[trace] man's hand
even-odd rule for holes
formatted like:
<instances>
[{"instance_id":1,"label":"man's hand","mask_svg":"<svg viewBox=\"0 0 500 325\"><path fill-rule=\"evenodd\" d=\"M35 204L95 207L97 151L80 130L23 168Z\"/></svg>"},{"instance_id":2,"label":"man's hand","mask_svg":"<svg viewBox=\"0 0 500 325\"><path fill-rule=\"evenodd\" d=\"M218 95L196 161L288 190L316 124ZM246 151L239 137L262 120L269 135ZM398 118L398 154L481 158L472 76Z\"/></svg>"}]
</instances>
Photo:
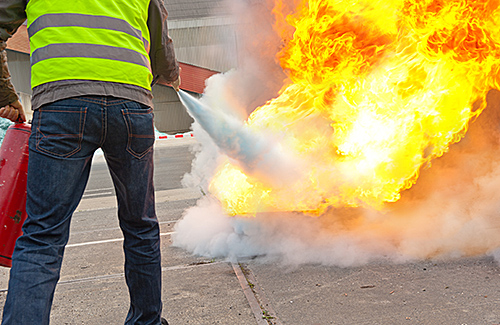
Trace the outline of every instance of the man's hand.
<instances>
[{"instance_id":1,"label":"man's hand","mask_svg":"<svg viewBox=\"0 0 500 325\"><path fill-rule=\"evenodd\" d=\"M13 103L4 107L0 108L0 117L9 119L13 122L25 122L26 118L23 107L19 101L17 101Z\"/></svg>"},{"instance_id":2,"label":"man's hand","mask_svg":"<svg viewBox=\"0 0 500 325\"><path fill-rule=\"evenodd\" d=\"M174 89L174 90L178 92L180 90L180 86L181 80L180 75L177 80L173 82L170 83L170 84Z\"/></svg>"},{"instance_id":3,"label":"man's hand","mask_svg":"<svg viewBox=\"0 0 500 325\"><path fill-rule=\"evenodd\" d=\"M179 66L179 74L178 79L170 83L170 84L174 89L177 93L180 89L181 79L180 75L182 70L181 69Z\"/></svg>"}]
</instances>

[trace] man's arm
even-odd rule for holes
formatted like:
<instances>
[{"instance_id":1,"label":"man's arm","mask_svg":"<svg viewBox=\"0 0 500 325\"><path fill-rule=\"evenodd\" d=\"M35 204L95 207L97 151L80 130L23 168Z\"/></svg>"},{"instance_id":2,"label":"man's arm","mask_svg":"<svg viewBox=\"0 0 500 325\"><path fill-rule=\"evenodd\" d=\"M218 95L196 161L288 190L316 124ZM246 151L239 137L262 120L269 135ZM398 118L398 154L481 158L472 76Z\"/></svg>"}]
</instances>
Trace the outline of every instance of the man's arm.
<instances>
[{"instance_id":1,"label":"man's arm","mask_svg":"<svg viewBox=\"0 0 500 325\"><path fill-rule=\"evenodd\" d=\"M9 119L14 122L19 121L26 122L26 117L22 106L17 95L13 85L10 79L10 75L7 64L7 58L5 49L6 47L6 42L0 39L0 117Z\"/></svg>"},{"instance_id":2,"label":"man's arm","mask_svg":"<svg viewBox=\"0 0 500 325\"><path fill-rule=\"evenodd\" d=\"M6 42L0 39L0 63L1 67L0 72L0 107L3 107L12 103L18 100L18 97L16 93L13 84L12 86L10 75L7 63L7 57L5 49L6 47Z\"/></svg>"},{"instance_id":3,"label":"man's arm","mask_svg":"<svg viewBox=\"0 0 500 325\"><path fill-rule=\"evenodd\" d=\"M168 14L163 4L162 0L151 0L149 7L148 18L148 27L150 31L150 37L151 41L150 48L150 56L153 75L155 79L162 76L165 81L172 84L177 91L180 82L179 75L179 66L175 56L174 48L172 40L168 35L167 18Z\"/></svg>"}]
</instances>

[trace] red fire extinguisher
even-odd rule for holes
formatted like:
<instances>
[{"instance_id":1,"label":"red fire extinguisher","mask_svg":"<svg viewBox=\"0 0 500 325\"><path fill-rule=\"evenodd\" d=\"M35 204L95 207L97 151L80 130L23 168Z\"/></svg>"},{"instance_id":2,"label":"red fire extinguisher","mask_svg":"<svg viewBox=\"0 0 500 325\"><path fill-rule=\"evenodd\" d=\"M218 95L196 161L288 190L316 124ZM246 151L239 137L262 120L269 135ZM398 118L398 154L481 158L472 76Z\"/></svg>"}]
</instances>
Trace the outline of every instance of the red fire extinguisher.
<instances>
[{"instance_id":1,"label":"red fire extinguisher","mask_svg":"<svg viewBox=\"0 0 500 325\"><path fill-rule=\"evenodd\" d=\"M0 149L0 256L0 266L12 267L12 256L16 240L22 233L21 227L26 218L26 189L28 165L28 141L31 130L31 125L24 123L17 123L12 125L8 128Z\"/></svg>"}]
</instances>

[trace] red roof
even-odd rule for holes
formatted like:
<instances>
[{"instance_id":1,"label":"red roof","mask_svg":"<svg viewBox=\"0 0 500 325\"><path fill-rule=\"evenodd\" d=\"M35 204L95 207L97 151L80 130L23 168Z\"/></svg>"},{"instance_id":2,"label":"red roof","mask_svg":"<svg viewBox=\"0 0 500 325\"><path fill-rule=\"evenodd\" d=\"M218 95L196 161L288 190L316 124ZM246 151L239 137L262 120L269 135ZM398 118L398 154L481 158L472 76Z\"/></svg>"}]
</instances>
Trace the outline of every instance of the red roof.
<instances>
[{"instance_id":1,"label":"red roof","mask_svg":"<svg viewBox=\"0 0 500 325\"><path fill-rule=\"evenodd\" d=\"M189 64L180 62L179 64L181 68L181 89L197 93L203 93L205 86L205 80L218 72L204 68ZM7 49L28 54L30 53L29 39L26 25L21 25L18 30L14 35L14 36L7 41Z\"/></svg>"},{"instance_id":2,"label":"red roof","mask_svg":"<svg viewBox=\"0 0 500 325\"><path fill-rule=\"evenodd\" d=\"M30 52L29 38L28 37L27 26L23 24L19 28L17 32L7 41L7 49L9 49L15 51L29 54Z\"/></svg>"},{"instance_id":3,"label":"red roof","mask_svg":"<svg viewBox=\"0 0 500 325\"><path fill-rule=\"evenodd\" d=\"M205 86L205 81L210 77L218 73L218 72L195 66L190 64L179 62L179 65L181 69L180 78L181 76L181 83L180 87L181 89L201 94L204 90Z\"/></svg>"}]
</instances>

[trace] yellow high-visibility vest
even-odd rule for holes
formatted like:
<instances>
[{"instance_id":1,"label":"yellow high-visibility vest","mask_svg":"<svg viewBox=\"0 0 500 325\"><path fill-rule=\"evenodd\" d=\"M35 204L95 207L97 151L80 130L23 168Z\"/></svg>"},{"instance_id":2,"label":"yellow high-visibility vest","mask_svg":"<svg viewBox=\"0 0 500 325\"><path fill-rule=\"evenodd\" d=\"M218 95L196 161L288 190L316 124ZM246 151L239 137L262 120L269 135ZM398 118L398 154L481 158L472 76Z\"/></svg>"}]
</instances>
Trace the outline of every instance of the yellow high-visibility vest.
<instances>
[{"instance_id":1,"label":"yellow high-visibility vest","mask_svg":"<svg viewBox=\"0 0 500 325\"><path fill-rule=\"evenodd\" d=\"M94 80L130 84L151 90L152 75L149 54L150 35L147 26L149 0L106 1L100 0L30 0L26 8L31 50L32 87L53 81L70 80Z\"/></svg>"}]
</instances>

